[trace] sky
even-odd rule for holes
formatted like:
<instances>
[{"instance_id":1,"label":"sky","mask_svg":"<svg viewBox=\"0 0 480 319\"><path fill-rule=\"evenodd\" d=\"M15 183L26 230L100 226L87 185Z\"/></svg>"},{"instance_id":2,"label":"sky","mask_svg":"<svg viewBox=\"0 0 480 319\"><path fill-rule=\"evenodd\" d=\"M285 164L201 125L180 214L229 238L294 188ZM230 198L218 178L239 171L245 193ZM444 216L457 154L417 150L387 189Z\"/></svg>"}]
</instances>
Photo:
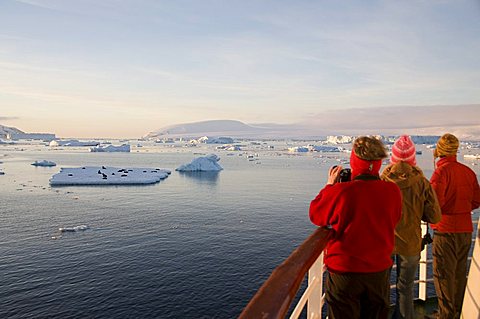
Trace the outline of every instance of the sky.
<instances>
[{"instance_id":1,"label":"sky","mask_svg":"<svg viewBox=\"0 0 480 319\"><path fill-rule=\"evenodd\" d=\"M443 114L454 112L457 105L480 105L480 0L333 1L225 0L0 0L0 124L15 127L27 132L52 132L61 137L140 137L149 132L168 125L216 119L232 119L250 123L294 124L316 120L319 126L324 116L353 115L370 110L421 107ZM373 112L381 124L396 123L386 112ZM480 118L480 108L471 107L464 119Z\"/></svg>"}]
</instances>

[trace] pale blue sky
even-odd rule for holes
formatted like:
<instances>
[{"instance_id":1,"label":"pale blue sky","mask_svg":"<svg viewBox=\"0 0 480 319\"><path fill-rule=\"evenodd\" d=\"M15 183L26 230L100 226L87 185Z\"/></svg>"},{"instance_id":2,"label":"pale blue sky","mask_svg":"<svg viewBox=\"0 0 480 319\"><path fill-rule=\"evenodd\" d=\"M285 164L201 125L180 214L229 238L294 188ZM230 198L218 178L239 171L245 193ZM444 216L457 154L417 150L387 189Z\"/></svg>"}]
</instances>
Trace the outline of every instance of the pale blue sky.
<instances>
[{"instance_id":1,"label":"pale blue sky","mask_svg":"<svg viewBox=\"0 0 480 319\"><path fill-rule=\"evenodd\" d=\"M2 125L15 126L26 131L54 132L61 136L138 137L148 132L170 124L215 119L237 119L247 123L272 122L289 124L305 120L326 110L413 105L421 106L480 103L480 0L371 1L242 1L66 0L0 0L0 117Z\"/></svg>"}]
</instances>

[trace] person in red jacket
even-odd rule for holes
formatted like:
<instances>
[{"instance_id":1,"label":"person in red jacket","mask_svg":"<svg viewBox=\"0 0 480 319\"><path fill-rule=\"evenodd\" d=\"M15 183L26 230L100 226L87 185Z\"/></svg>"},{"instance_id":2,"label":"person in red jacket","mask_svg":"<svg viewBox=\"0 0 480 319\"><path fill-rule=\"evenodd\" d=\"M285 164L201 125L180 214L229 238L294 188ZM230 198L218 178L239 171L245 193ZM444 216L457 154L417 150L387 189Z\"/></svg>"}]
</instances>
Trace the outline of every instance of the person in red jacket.
<instances>
[{"instance_id":1,"label":"person in red jacket","mask_svg":"<svg viewBox=\"0 0 480 319\"><path fill-rule=\"evenodd\" d=\"M480 189L476 175L470 168L458 162L456 156L459 145L459 141L453 134L446 133L438 141L434 153L434 159L440 158L436 164L435 170L430 181L436 193L442 212L441 221L431 226L434 230L433 247L433 261L434 281L437 294L439 307L438 318L460 318L466 284L467 260L471 244L473 230L471 212L480 206Z\"/></svg>"},{"instance_id":2,"label":"person in red jacket","mask_svg":"<svg viewBox=\"0 0 480 319\"><path fill-rule=\"evenodd\" d=\"M392 265L391 255L394 247L394 229L401 216L402 202L400 189L395 183L380 180L379 173L383 158L388 156L381 141L373 137L362 136L354 141L350 160L352 181L339 183L338 176L343 167L339 166L330 169L327 184L311 203L309 213L312 223L319 226L331 226L335 233L326 248L325 261L328 270L326 298L328 305L328 315L329 319L344 318L387 318L390 304L390 269Z\"/></svg>"}]
</instances>

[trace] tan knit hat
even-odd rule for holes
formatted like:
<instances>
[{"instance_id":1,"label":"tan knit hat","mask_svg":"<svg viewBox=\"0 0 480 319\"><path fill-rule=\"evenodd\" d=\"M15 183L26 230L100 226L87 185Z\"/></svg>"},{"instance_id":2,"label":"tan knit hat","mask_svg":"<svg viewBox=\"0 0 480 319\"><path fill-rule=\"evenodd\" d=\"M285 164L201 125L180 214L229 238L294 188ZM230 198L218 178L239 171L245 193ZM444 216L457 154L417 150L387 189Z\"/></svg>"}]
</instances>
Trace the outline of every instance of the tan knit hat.
<instances>
[{"instance_id":1,"label":"tan knit hat","mask_svg":"<svg viewBox=\"0 0 480 319\"><path fill-rule=\"evenodd\" d=\"M453 135L449 133L445 133L437 142L436 147L433 154L434 158L448 156L456 155L459 145L459 140Z\"/></svg>"}]
</instances>

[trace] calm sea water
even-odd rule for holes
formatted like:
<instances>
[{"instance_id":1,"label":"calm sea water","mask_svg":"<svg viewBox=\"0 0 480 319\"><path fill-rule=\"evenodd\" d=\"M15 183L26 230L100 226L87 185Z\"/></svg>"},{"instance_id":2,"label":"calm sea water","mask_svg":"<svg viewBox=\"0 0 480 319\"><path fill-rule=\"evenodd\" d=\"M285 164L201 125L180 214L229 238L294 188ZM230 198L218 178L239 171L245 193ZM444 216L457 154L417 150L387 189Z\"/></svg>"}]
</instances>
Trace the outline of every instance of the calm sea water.
<instances>
[{"instance_id":1,"label":"calm sea water","mask_svg":"<svg viewBox=\"0 0 480 319\"><path fill-rule=\"evenodd\" d=\"M309 221L308 208L310 201L324 185L329 167L339 162L335 158L347 158L346 154L319 154L287 155L285 143L276 142L274 150L248 144L248 154L259 154L250 162L242 152L216 151L212 145L199 148L175 148L168 145L153 145L140 148L134 147L132 153L89 153L87 149L75 148L51 149L42 145L0 146L0 167L6 174L0 177L0 318L235 318L275 267L287 257L315 228ZM171 176L158 184L147 186L49 187L48 179L62 167L76 167L85 165L168 168L172 170ZM180 165L189 162L200 153L218 153L224 170L217 174L182 174L173 170ZM428 150L417 158L427 177L431 175L432 160ZM87 224L91 228L83 232L67 233L55 240L59 227L69 227ZM53 160L58 166L52 168L32 167L33 160ZM470 166L478 172L479 166Z\"/></svg>"}]
</instances>

